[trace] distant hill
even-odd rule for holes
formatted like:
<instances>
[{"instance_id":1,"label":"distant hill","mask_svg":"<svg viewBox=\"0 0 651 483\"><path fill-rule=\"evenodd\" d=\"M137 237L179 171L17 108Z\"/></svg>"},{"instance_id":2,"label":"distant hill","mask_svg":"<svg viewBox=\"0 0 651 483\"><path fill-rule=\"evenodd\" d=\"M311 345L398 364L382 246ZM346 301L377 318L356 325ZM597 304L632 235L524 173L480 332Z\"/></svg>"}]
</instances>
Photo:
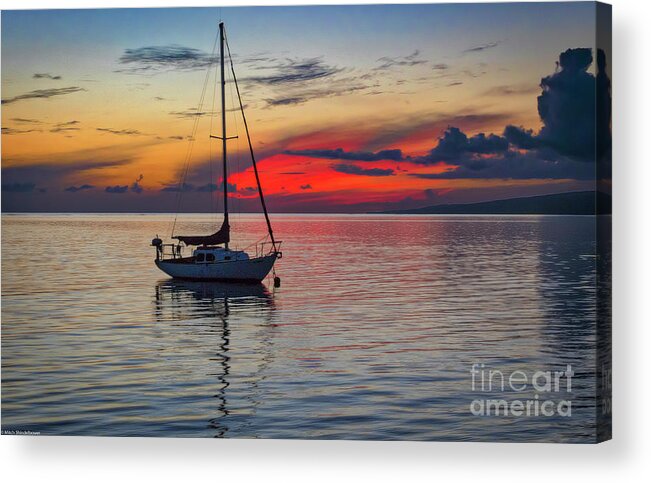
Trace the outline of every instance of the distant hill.
<instances>
[{"instance_id":1,"label":"distant hill","mask_svg":"<svg viewBox=\"0 0 651 483\"><path fill-rule=\"evenodd\" d=\"M602 192L584 191L582 192L570 192L557 194L507 199L467 204L447 204L435 205L422 208L402 210L393 210L380 212L386 214L537 214L560 215L595 215L597 199L601 214L611 214L611 196Z\"/></svg>"}]
</instances>

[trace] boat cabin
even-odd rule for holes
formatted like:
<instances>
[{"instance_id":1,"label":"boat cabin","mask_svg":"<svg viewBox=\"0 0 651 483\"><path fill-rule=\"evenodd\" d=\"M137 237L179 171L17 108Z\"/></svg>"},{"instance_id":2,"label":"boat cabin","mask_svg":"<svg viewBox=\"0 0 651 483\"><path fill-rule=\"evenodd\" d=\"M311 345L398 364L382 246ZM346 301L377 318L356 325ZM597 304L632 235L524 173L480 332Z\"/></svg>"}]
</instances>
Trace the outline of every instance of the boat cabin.
<instances>
[{"instance_id":1,"label":"boat cabin","mask_svg":"<svg viewBox=\"0 0 651 483\"><path fill-rule=\"evenodd\" d=\"M202 246L193 251L193 255L195 263L209 263L248 260L249 256L246 252L238 250L232 250L221 247Z\"/></svg>"}]
</instances>

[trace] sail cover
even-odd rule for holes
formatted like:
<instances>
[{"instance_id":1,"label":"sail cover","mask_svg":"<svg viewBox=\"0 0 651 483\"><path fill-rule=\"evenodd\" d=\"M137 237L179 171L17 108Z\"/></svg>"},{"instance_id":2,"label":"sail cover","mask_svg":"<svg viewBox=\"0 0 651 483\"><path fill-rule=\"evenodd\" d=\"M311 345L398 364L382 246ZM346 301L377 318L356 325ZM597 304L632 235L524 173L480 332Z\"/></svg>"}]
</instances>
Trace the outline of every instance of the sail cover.
<instances>
[{"instance_id":1,"label":"sail cover","mask_svg":"<svg viewBox=\"0 0 651 483\"><path fill-rule=\"evenodd\" d=\"M188 245L214 245L228 243L230 240L230 227L228 222L228 218L225 218L221 228L216 232L210 235L202 236L177 236L173 238Z\"/></svg>"}]
</instances>

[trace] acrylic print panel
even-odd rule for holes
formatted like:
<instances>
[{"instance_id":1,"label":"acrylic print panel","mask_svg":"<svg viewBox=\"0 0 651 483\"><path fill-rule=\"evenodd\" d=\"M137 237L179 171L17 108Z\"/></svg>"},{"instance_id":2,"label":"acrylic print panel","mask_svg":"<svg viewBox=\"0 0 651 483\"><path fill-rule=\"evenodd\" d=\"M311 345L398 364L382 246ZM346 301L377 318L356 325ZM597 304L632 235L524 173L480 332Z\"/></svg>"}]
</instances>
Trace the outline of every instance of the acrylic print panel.
<instances>
[{"instance_id":1,"label":"acrylic print panel","mask_svg":"<svg viewBox=\"0 0 651 483\"><path fill-rule=\"evenodd\" d=\"M2 434L592 443L610 438L610 286L611 96L610 6L590 3L533 3L2 11Z\"/></svg>"}]
</instances>

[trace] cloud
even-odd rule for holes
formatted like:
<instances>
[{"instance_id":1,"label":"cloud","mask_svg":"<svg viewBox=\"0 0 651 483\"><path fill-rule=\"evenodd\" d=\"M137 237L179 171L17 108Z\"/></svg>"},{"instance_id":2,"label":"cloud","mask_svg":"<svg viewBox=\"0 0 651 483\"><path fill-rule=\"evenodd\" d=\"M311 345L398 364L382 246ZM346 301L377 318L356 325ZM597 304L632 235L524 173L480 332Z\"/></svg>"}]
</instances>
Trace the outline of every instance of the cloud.
<instances>
[{"instance_id":1,"label":"cloud","mask_svg":"<svg viewBox=\"0 0 651 483\"><path fill-rule=\"evenodd\" d=\"M105 188L105 192L113 194L120 194L127 193L129 189L129 185L119 186L121 185L116 185L114 186L108 186Z\"/></svg>"},{"instance_id":2,"label":"cloud","mask_svg":"<svg viewBox=\"0 0 651 483\"><path fill-rule=\"evenodd\" d=\"M410 54L406 56L401 56L391 57L385 56L376 60L382 64L378 66L373 70L385 70L390 69L394 67L408 67L427 63L427 60L420 58L420 50L416 50Z\"/></svg>"},{"instance_id":3,"label":"cloud","mask_svg":"<svg viewBox=\"0 0 651 483\"><path fill-rule=\"evenodd\" d=\"M52 97L70 94L85 91L87 90L80 87L72 86L72 87L44 89L34 90L24 94L8 98L2 99L1 104L10 104L21 100L36 99L47 99Z\"/></svg>"},{"instance_id":4,"label":"cloud","mask_svg":"<svg viewBox=\"0 0 651 483\"><path fill-rule=\"evenodd\" d=\"M96 188L95 187L95 186L87 184L82 184L84 185L76 186L71 186L64 189L64 191L72 193L76 193L77 192L92 189Z\"/></svg>"},{"instance_id":5,"label":"cloud","mask_svg":"<svg viewBox=\"0 0 651 483\"><path fill-rule=\"evenodd\" d=\"M449 65L444 63L436 63L438 64L434 64L432 67L433 70L445 70L449 69Z\"/></svg>"},{"instance_id":6,"label":"cloud","mask_svg":"<svg viewBox=\"0 0 651 483\"><path fill-rule=\"evenodd\" d=\"M449 87L458 86L463 84L463 82L461 81L453 81L446 85Z\"/></svg>"},{"instance_id":7,"label":"cloud","mask_svg":"<svg viewBox=\"0 0 651 483\"><path fill-rule=\"evenodd\" d=\"M287 98L265 99L267 106L278 106L295 105L304 103L311 99L307 97L285 97Z\"/></svg>"},{"instance_id":8,"label":"cloud","mask_svg":"<svg viewBox=\"0 0 651 483\"><path fill-rule=\"evenodd\" d=\"M538 112L544 125L538 136L541 141L562 153L594 161L595 154L596 94L595 77L587 71L593 60L591 49L587 48L567 49L560 56L557 72L541 80L542 93L538 98Z\"/></svg>"},{"instance_id":9,"label":"cloud","mask_svg":"<svg viewBox=\"0 0 651 483\"><path fill-rule=\"evenodd\" d=\"M143 175L141 173L138 178L134 181L130 187L130 191L139 194L144 190L140 183L143 179Z\"/></svg>"},{"instance_id":10,"label":"cloud","mask_svg":"<svg viewBox=\"0 0 651 483\"><path fill-rule=\"evenodd\" d=\"M294 95L287 96L285 92L281 93L279 97L264 99L268 107L304 104L312 100L325 98L336 97L349 94L353 92L364 90L371 86L357 84L352 86L346 82L338 81L338 83L330 83L318 88L298 90Z\"/></svg>"},{"instance_id":11,"label":"cloud","mask_svg":"<svg viewBox=\"0 0 651 483\"><path fill-rule=\"evenodd\" d=\"M42 122L38 120L33 119L21 118L11 118L10 120L20 124L42 124Z\"/></svg>"},{"instance_id":12,"label":"cloud","mask_svg":"<svg viewBox=\"0 0 651 483\"><path fill-rule=\"evenodd\" d=\"M506 126L504 133L510 143L520 148L529 149L540 147L552 148L559 153L589 162L609 151L611 144L610 115L611 96L610 91L610 81L605 72L605 56L602 51L598 51L598 61L601 56L603 62L597 62L597 77L587 71L593 61L592 50L588 48L567 49L560 55L557 72L541 80L542 93L538 98L538 110L543 126L538 134L522 127ZM597 110L601 107L608 112L597 115Z\"/></svg>"},{"instance_id":13,"label":"cloud","mask_svg":"<svg viewBox=\"0 0 651 483\"><path fill-rule=\"evenodd\" d=\"M177 184L164 186L160 191L165 192L187 192L192 191L195 189L194 185L193 185L189 183L183 183L181 184Z\"/></svg>"},{"instance_id":14,"label":"cloud","mask_svg":"<svg viewBox=\"0 0 651 483\"><path fill-rule=\"evenodd\" d=\"M213 111L200 111L195 108L188 108L187 110L181 111L175 111L169 112L170 115L181 118L187 118L191 119L193 118L200 117L208 115L213 115L217 112Z\"/></svg>"},{"instance_id":15,"label":"cloud","mask_svg":"<svg viewBox=\"0 0 651 483\"><path fill-rule=\"evenodd\" d=\"M506 125L502 135L480 133L470 137L457 127L449 126L427 155L419 157L404 157L405 161L425 165L445 163L451 167L442 172L409 174L422 179L551 179L594 180L596 175L595 165L586 161L594 161L595 155L604 156L610 152L610 82L605 73L605 55L599 50L596 77L586 71L593 62L591 49L569 49L560 56L557 72L541 80L542 93L538 98L539 113L543 126L539 133L521 126ZM375 160L375 153L347 153L340 149L330 150L308 150L288 153L349 160ZM339 164L332 169L351 174L370 174L358 166ZM595 137L595 128L603 140L597 143ZM598 120L595 113L600 109Z\"/></svg>"},{"instance_id":16,"label":"cloud","mask_svg":"<svg viewBox=\"0 0 651 483\"><path fill-rule=\"evenodd\" d=\"M300 185L300 189L303 190L311 190L312 188L311 184L306 184L304 185Z\"/></svg>"},{"instance_id":17,"label":"cloud","mask_svg":"<svg viewBox=\"0 0 651 483\"><path fill-rule=\"evenodd\" d=\"M71 121L65 122L55 124L53 128L49 130L52 133L68 132L81 130L79 127L73 127L81 122L74 120Z\"/></svg>"},{"instance_id":18,"label":"cloud","mask_svg":"<svg viewBox=\"0 0 651 483\"><path fill-rule=\"evenodd\" d=\"M332 169L338 172L346 174L357 175L380 177L385 176L391 176L395 174L394 170L392 169L370 168L368 169L353 165L341 163L342 164L336 164L332 166Z\"/></svg>"},{"instance_id":19,"label":"cloud","mask_svg":"<svg viewBox=\"0 0 651 483\"><path fill-rule=\"evenodd\" d=\"M114 148L82 150L76 153L63 153L56 155L52 155L47 164L40 161L40 157L33 159L27 158L11 159L12 163L20 162L20 164L6 167L2 166L2 175L15 178L44 180L45 181L58 177L85 172L117 168L130 164L134 160L129 157L115 157Z\"/></svg>"},{"instance_id":20,"label":"cloud","mask_svg":"<svg viewBox=\"0 0 651 483\"><path fill-rule=\"evenodd\" d=\"M267 56L260 56L250 61L250 69L260 73L242 78L239 82L251 84L266 91L263 99L266 107L296 106L317 99L341 96L372 87L366 82L362 82L362 76L340 76L346 69L327 64L321 57L291 59L293 58L278 59Z\"/></svg>"},{"instance_id":21,"label":"cloud","mask_svg":"<svg viewBox=\"0 0 651 483\"><path fill-rule=\"evenodd\" d=\"M541 144L540 140L534 134L533 130L528 130L523 127L518 127L511 125L507 125L504 130L503 134L510 144L522 149L532 149L540 146Z\"/></svg>"},{"instance_id":22,"label":"cloud","mask_svg":"<svg viewBox=\"0 0 651 483\"><path fill-rule=\"evenodd\" d=\"M414 162L425 164L431 164L443 161L448 161L463 162L467 154L486 154L507 152L509 144L506 138L491 134L487 136L482 132L470 138L457 127L449 127L439 139L436 147L432 149L428 155L414 159Z\"/></svg>"},{"instance_id":23,"label":"cloud","mask_svg":"<svg viewBox=\"0 0 651 483\"><path fill-rule=\"evenodd\" d=\"M49 73L35 73L32 78L39 79L62 80L61 79L63 78L59 75L53 75Z\"/></svg>"},{"instance_id":24,"label":"cloud","mask_svg":"<svg viewBox=\"0 0 651 483\"><path fill-rule=\"evenodd\" d=\"M326 149L286 150L283 154L319 158L358 161L371 161L388 160L399 161L403 159L402 153L400 149L383 150L376 152L347 152L340 148L330 150Z\"/></svg>"},{"instance_id":25,"label":"cloud","mask_svg":"<svg viewBox=\"0 0 651 483\"><path fill-rule=\"evenodd\" d=\"M202 51L194 48L177 45L169 45L165 46L150 46L131 49L126 49L117 62L127 67L117 71L126 73L139 74L155 73L169 70L188 71L204 69L217 61L218 58Z\"/></svg>"},{"instance_id":26,"label":"cloud","mask_svg":"<svg viewBox=\"0 0 651 483\"><path fill-rule=\"evenodd\" d=\"M543 126L538 134L521 126L506 125L502 136L480 134L469 138L458 128L449 127L428 155L413 161L428 164L443 161L452 164L452 168L440 173L417 173L410 176L428 179L460 179L464 178L503 179L559 179L592 180L596 178L595 157L606 157L605 161L609 161L611 137L610 126L610 81L605 73L605 53L597 51L598 62L596 78L587 71L593 61L591 48L567 49L561 54L556 72L541 80L542 93L538 98L538 110ZM602 167L601 176L609 176L607 164ZM510 150L511 145L521 151ZM594 138L598 132L600 140Z\"/></svg>"},{"instance_id":27,"label":"cloud","mask_svg":"<svg viewBox=\"0 0 651 483\"><path fill-rule=\"evenodd\" d=\"M202 185L195 185L191 183L187 183L166 185L159 191L166 192L222 192L222 184L209 183ZM228 182L228 188L229 192L237 192L237 185Z\"/></svg>"},{"instance_id":28,"label":"cloud","mask_svg":"<svg viewBox=\"0 0 651 483\"><path fill-rule=\"evenodd\" d=\"M22 183L16 182L18 183L3 183L1 187L3 192L26 193L34 191L36 187L35 183L27 182Z\"/></svg>"},{"instance_id":29,"label":"cloud","mask_svg":"<svg viewBox=\"0 0 651 483\"><path fill-rule=\"evenodd\" d=\"M469 48L464 50L463 53L471 53L480 52L497 47L501 42L493 42L487 43Z\"/></svg>"},{"instance_id":30,"label":"cloud","mask_svg":"<svg viewBox=\"0 0 651 483\"><path fill-rule=\"evenodd\" d=\"M143 178L142 174L130 185L122 185L108 186L104 189L106 193L115 194L124 194L129 192L133 192L139 194L143 192L144 188L140 184Z\"/></svg>"},{"instance_id":31,"label":"cloud","mask_svg":"<svg viewBox=\"0 0 651 483\"><path fill-rule=\"evenodd\" d=\"M568 179L587 180L594 179L594 167L582 162L562 157L550 150L541 152L533 151L521 154L513 151L509 151L497 157L487 157L479 159L473 158L467 158L458 162L455 168L439 173L411 173L409 176L425 179Z\"/></svg>"},{"instance_id":32,"label":"cloud","mask_svg":"<svg viewBox=\"0 0 651 483\"><path fill-rule=\"evenodd\" d=\"M143 133L137 130L133 129L125 129L119 130L111 128L96 128L97 131L104 132L116 135L136 136L144 134Z\"/></svg>"},{"instance_id":33,"label":"cloud","mask_svg":"<svg viewBox=\"0 0 651 483\"><path fill-rule=\"evenodd\" d=\"M33 132L41 132L41 130L39 129L16 129L9 127L2 127L1 130L2 134L10 135L23 134Z\"/></svg>"},{"instance_id":34,"label":"cloud","mask_svg":"<svg viewBox=\"0 0 651 483\"><path fill-rule=\"evenodd\" d=\"M242 79L243 82L247 82L274 86L288 84L303 83L316 80L328 78L342 71L342 69L325 64L321 58L308 58L304 59L285 59L272 66L262 67L258 67L258 69L270 69L276 71L266 75L252 76Z\"/></svg>"}]
</instances>

